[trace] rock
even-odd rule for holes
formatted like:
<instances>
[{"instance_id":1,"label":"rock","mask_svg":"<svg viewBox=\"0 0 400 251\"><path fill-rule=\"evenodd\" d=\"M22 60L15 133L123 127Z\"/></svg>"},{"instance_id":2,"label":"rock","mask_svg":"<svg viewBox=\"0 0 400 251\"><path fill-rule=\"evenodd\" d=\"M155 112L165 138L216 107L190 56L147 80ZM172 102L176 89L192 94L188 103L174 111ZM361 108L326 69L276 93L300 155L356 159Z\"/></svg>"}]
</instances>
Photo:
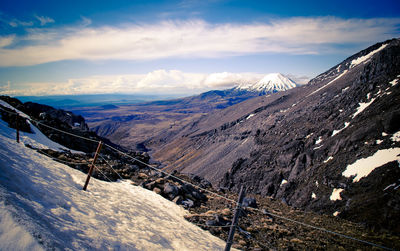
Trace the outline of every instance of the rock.
<instances>
[{"instance_id":1,"label":"rock","mask_svg":"<svg viewBox=\"0 0 400 251\"><path fill-rule=\"evenodd\" d=\"M226 208L220 211L221 215L226 216L232 215L231 214L231 210L228 208Z\"/></svg>"},{"instance_id":2,"label":"rock","mask_svg":"<svg viewBox=\"0 0 400 251\"><path fill-rule=\"evenodd\" d=\"M140 172L138 175L138 178L141 179L148 179L148 175L147 175L144 173Z\"/></svg>"},{"instance_id":3,"label":"rock","mask_svg":"<svg viewBox=\"0 0 400 251\"><path fill-rule=\"evenodd\" d=\"M243 200L242 206L244 207L248 207L257 208L257 203L255 198L253 198L245 197Z\"/></svg>"},{"instance_id":4,"label":"rock","mask_svg":"<svg viewBox=\"0 0 400 251\"><path fill-rule=\"evenodd\" d=\"M162 192L160 188L156 187L154 189L153 187L153 192L158 193L156 194L161 194L161 192ZM178 203L177 202L177 204L178 204Z\"/></svg>"},{"instance_id":5,"label":"rock","mask_svg":"<svg viewBox=\"0 0 400 251\"><path fill-rule=\"evenodd\" d=\"M182 204L182 200L183 200L182 196L176 196L172 201L177 204L179 205Z\"/></svg>"},{"instance_id":6,"label":"rock","mask_svg":"<svg viewBox=\"0 0 400 251\"><path fill-rule=\"evenodd\" d=\"M400 110L397 110L393 112L386 116L385 117L383 123L385 131L385 132L390 133L394 133L400 130Z\"/></svg>"},{"instance_id":7,"label":"rock","mask_svg":"<svg viewBox=\"0 0 400 251\"><path fill-rule=\"evenodd\" d=\"M164 184L165 183L165 179L163 178L158 178L155 182L158 184Z\"/></svg>"},{"instance_id":8,"label":"rock","mask_svg":"<svg viewBox=\"0 0 400 251\"><path fill-rule=\"evenodd\" d=\"M206 221L206 225L209 226L225 226L231 223L229 222L231 221L226 220L221 216L220 215L216 215L214 219L212 220L210 220Z\"/></svg>"},{"instance_id":9,"label":"rock","mask_svg":"<svg viewBox=\"0 0 400 251\"><path fill-rule=\"evenodd\" d=\"M192 200L188 199L185 200L181 202L183 203L181 203L186 209L191 208L194 206L194 202Z\"/></svg>"},{"instance_id":10,"label":"rock","mask_svg":"<svg viewBox=\"0 0 400 251\"><path fill-rule=\"evenodd\" d=\"M178 187L174 185L171 184L171 183L167 183L164 185L164 189L163 191L166 196L172 200L173 199L178 195L179 191Z\"/></svg>"}]
</instances>

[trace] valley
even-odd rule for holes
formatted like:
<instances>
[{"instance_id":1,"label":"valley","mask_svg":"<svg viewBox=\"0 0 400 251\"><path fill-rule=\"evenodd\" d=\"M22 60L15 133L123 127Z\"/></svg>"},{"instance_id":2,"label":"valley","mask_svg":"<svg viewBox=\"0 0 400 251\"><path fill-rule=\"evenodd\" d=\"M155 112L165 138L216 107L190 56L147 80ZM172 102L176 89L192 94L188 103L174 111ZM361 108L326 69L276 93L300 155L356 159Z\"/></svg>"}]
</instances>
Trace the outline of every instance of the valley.
<instances>
[{"instance_id":1,"label":"valley","mask_svg":"<svg viewBox=\"0 0 400 251\"><path fill-rule=\"evenodd\" d=\"M89 123L98 132L127 147L149 151L154 160L162 164L162 169L170 171L176 170L188 174L192 173L208 179L214 186L236 192L242 183L253 193L262 196L270 196L294 207L354 220L375 228L383 228L398 232L400 198L398 188L400 178L398 168L399 157L389 158L383 164L367 167L370 171L359 181L353 183L352 176L343 176L347 167L359 160L368 158L378 151L397 151L400 143L398 139L400 108L399 91L400 43L397 38L370 47L352 56L313 79L306 85L274 93L264 94L232 102L219 92L211 92L188 98L119 108L115 111L111 110L97 111L107 120L96 121L89 117ZM112 117L118 110L123 111L124 116ZM337 199L332 198L333 191L340 191Z\"/></svg>"}]
</instances>

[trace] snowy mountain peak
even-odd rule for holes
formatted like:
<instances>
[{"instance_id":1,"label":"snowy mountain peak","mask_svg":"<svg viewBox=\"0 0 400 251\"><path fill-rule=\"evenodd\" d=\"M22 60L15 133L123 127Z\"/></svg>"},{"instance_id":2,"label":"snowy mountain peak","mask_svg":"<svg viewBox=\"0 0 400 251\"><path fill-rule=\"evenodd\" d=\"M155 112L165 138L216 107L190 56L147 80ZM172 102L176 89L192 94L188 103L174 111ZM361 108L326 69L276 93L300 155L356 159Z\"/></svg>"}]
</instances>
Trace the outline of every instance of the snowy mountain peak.
<instances>
[{"instance_id":1,"label":"snowy mountain peak","mask_svg":"<svg viewBox=\"0 0 400 251\"><path fill-rule=\"evenodd\" d=\"M280 73L271 73L266 75L260 80L254 84L242 84L237 87L237 89L267 93L271 93L280 91L284 91L293 88L297 86L297 84L293 81Z\"/></svg>"}]
</instances>

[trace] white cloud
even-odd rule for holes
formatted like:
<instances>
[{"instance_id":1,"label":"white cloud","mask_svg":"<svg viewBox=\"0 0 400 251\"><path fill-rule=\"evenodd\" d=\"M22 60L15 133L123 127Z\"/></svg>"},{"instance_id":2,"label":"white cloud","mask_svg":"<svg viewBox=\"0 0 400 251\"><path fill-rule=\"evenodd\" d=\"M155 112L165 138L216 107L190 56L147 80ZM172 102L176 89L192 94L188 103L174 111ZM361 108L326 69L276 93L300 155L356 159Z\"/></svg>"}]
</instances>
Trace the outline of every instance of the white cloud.
<instances>
[{"instance_id":1,"label":"white cloud","mask_svg":"<svg viewBox=\"0 0 400 251\"><path fill-rule=\"evenodd\" d=\"M34 15L36 16L34 17L40 21L40 25L43 26L49 23L53 23L55 22L54 19L50 18L51 17L42 16Z\"/></svg>"},{"instance_id":2,"label":"white cloud","mask_svg":"<svg viewBox=\"0 0 400 251\"><path fill-rule=\"evenodd\" d=\"M366 43L398 36L397 28L400 23L400 18L364 19L343 19L330 17L322 18L294 18L273 20L268 23L236 24L211 24L201 20L175 21L168 21L152 24L127 24L115 26L90 27L90 20L82 17L84 24L77 27L67 27L60 29L31 29L29 34L18 38L27 42L25 46L16 47L12 49L0 49L0 66L17 66L32 65L63 60L151 60L175 57L186 57L209 58L266 53L307 54L321 54L334 51L336 45ZM44 18L42 25L52 20L45 17L39 17Z\"/></svg>"},{"instance_id":3,"label":"white cloud","mask_svg":"<svg viewBox=\"0 0 400 251\"><path fill-rule=\"evenodd\" d=\"M15 35L10 35L8 36L0 36L0 48L6 47L7 46L13 43L14 39L15 39Z\"/></svg>"},{"instance_id":4,"label":"white cloud","mask_svg":"<svg viewBox=\"0 0 400 251\"><path fill-rule=\"evenodd\" d=\"M15 84L4 86L0 89L0 95L23 95L27 96L56 95L83 94L123 93L134 93L171 94L191 95L196 94L213 89L225 89L233 87L245 82L257 82L265 75L256 73L227 73L229 72L207 74L205 73L187 73L176 70L165 70L161 69L144 74L110 75L97 76L75 79L70 79L65 82L54 83L46 82L39 82L19 84Z\"/></svg>"},{"instance_id":5,"label":"white cloud","mask_svg":"<svg viewBox=\"0 0 400 251\"><path fill-rule=\"evenodd\" d=\"M13 19L13 20L8 22L9 25L14 28L21 26L25 27L29 26L33 26L35 24L31 21L21 21L17 19Z\"/></svg>"}]
</instances>

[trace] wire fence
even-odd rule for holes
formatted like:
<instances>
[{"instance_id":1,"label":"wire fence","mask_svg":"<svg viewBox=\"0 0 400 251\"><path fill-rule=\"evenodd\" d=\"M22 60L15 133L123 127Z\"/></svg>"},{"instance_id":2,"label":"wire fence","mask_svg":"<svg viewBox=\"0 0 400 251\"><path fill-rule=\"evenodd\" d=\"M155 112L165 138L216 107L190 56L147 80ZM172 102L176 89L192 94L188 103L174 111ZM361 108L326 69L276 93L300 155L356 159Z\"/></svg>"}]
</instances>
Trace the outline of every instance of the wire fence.
<instances>
[{"instance_id":1,"label":"wire fence","mask_svg":"<svg viewBox=\"0 0 400 251\"><path fill-rule=\"evenodd\" d=\"M243 207L241 208L250 210L257 211L264 215L268 215L273 217L309 228L333 235L342 237L346 239L365 244L367 245L385 250L395 250L369 241L362 240L358 238L324 228L316 226L296 220L280 215L256 208L248 207ZM232 203L236 203L238 202L227 197L199 186L183 179L140 160L132 156L127 153L116 148L108 144L103 144L108 148L130 159L148 167L153 170L163 174L167 177L169 177L189 185L211 195L215 198L220 198ZM58 129L35 120L28 117L26 119L33 123L39 124L46 127L67 135L92 142L99 143L102 141L88 138L68 132ZM100 157L118 176L121 180L123 179L120 175L105 158L100 155ZM206 224L197 224L195 225L206 227L215 227L226 228L231 226L209 226ZM19 116L20 114L16 112L11 112L4 109L0 107L0 111L1 110L14 115ZM107 180L111 182L111 180L99 169L95 167ZM42 152L47 156L63 163L63 160L58 159L46 154ZM275 249L272 244L266 241L270 245L266 247L271 249ZM257 242L263 246L260 242L254 239L256 243ZM65 163L77 164L73 162L67 162ZM82 164L90 164L88 163L79 163Z\"/></svg>"}]
</instances>

